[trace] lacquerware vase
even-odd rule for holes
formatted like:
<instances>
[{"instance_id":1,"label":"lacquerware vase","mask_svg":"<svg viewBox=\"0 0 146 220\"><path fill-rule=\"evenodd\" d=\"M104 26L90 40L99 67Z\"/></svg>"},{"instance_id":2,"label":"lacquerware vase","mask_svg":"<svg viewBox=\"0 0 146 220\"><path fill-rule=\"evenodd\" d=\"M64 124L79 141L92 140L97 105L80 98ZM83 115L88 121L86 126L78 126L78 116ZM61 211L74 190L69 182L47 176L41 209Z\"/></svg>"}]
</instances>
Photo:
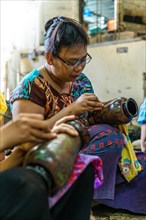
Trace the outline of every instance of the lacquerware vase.
<instances>
[{"instance_id":1,"label":"lacquerware vase","mask_svg":"<svg viewBox=\"0 0 146 220\"><path fill-rule=\"evenodd\" d=\"M93 112L95 123L106 123L116 125L125 124L129 123L132 119L138 115L138 106L135 100L131 98L120 97L111 101L104 106L101 111L95 111Z\"/></svg>"},{"instance_id":2,"label":"lacquerware vase","mask_svg":"<svg viewBox=\"0 0 146 220\"><path fill-rule=\"evenodd\" d=\"M69 178L78 153L80 148L83 144L87 144L89 141L89 134L87 129L80 121L76 120L75 121L71 121L67 122L69 124L75 127L79 134L79 136L74 137L67 134L63 133L58 134L57 137L47 142L38 145L29 151L25 157L24 162L24 166L33 166L31 167L38 166L43 167L51 176L53 180L53 185L51 189L51 193L53 194L66 184Z\"/></svg>"}]
</instances>

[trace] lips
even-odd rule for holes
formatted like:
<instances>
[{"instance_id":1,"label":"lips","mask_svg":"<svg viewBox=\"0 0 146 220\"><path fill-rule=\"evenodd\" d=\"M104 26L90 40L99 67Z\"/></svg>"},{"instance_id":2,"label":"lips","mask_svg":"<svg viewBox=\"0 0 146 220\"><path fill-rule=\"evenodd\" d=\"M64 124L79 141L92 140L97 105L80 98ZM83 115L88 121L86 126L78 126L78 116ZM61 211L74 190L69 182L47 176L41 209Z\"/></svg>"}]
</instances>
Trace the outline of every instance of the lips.
<instances>
[{"instance_id":1,"label":"lips","mask_svg":"<svg viewBox=\"0 0 146 220\"><path fill-rule=\"evenodd\" d=\"M73 75L71 76L72 78L76 78L80 75Z\"/></svg>"}]
</instances>

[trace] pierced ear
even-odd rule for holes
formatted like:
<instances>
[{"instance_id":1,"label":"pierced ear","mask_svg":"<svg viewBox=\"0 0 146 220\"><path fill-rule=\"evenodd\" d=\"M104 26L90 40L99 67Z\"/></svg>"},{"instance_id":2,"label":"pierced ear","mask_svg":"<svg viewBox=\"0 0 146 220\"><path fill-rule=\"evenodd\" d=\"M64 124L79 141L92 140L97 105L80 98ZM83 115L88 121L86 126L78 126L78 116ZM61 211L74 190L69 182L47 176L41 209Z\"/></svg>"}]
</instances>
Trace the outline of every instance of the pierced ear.
<instances>
[{"instance_id":1,"label":"pierced ear","mask_svg":"<svg viewBox=\"0 0 146 220\"><path fill-rule=\"evenodd\" d=\"M47 53L45 56L46 60L49 65L52 65L53 63L53 55L51 53Z\"/></svg>"}]
</instances>

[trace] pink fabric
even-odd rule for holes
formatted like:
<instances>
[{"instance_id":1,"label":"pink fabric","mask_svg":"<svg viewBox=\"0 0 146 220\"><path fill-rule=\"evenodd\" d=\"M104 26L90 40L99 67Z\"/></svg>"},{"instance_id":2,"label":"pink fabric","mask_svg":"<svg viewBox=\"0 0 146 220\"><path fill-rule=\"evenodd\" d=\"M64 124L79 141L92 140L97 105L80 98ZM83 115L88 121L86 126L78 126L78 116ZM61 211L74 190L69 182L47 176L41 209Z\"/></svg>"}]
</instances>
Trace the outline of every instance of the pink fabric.
<instances>
[{"instance_id":1,"label":"pink fabric","mask_svg":"<svg viewBox=\"0 0 146 220\"><path fill-rule=\"evenodd\" d=\"M102 163L102 161L98 156L86 155L82 154L78 154L78 156L74 165L73 170L69 179L66 185L56 193L53 197L49 197L49 207L52 208L60 199L68 190L73 184L77 179L79 176L85 169L90 163L93 163L93 165L95 169L95 173L94 188L96 189L100 186L102 185L103 181Z\"/></svg>"}]
</instances>

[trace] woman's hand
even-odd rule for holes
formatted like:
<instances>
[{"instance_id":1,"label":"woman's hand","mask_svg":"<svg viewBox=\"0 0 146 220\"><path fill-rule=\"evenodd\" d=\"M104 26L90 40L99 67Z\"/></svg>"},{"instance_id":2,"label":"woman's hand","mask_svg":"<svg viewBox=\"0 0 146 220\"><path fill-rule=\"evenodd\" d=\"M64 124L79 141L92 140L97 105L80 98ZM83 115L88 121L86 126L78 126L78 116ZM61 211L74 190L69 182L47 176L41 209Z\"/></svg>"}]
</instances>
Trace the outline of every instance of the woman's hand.
<instances>
[{"instance_id":1,"label":"woman's hand","mask_svg":"<svg viewBox=\"0 0 146 220\"><path fill-rule=\"evenodd\" d=\"M71 106L75 115L80 115L85 113L86 112L92 112L96 110L97 110L97 111L102 109L103 105L103 103L99 101L98 97L94 94L89 93L85 93L81 95L75 102L71 104Z\"/></svg>"}]
</instances>

